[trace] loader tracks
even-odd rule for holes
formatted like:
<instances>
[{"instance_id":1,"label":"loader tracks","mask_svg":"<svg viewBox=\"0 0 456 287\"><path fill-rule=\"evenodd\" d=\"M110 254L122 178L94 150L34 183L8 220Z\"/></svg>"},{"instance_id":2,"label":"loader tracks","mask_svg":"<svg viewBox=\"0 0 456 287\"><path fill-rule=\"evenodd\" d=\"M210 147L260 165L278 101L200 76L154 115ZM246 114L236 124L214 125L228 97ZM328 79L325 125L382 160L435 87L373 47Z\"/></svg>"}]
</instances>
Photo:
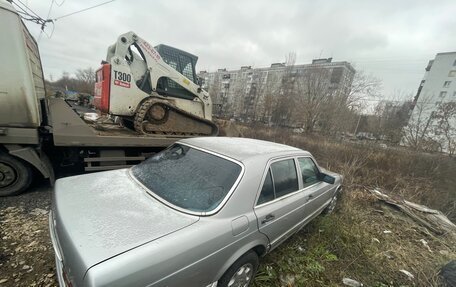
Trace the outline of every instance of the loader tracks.
<instances>
[{"instance_id":1,"label":"loader tracks","mask_svg":"<svg viewBox=\"0 0 456 287\"><path fill-rule=\"evenodd\" d=\"M161 98L151 97L144 101L139 108L134 118L134 129L141 134L153 136L179 137L198 136L214 136L218 134L218 127L212 122L177 108L169 102Z\"/></svg>"}]
</instances>

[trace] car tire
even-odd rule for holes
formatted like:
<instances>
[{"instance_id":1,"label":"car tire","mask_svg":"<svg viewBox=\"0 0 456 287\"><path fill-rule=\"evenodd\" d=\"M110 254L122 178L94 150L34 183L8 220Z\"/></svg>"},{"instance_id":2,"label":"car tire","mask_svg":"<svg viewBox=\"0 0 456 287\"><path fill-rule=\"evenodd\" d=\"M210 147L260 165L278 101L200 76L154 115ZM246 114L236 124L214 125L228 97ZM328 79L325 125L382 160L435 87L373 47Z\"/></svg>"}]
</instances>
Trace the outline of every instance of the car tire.
<instances>
[{"instance_id":1,"label":"car tire","mask_svg":"<svg viewBox=\"0 0 456 287\"><path fill-rule=\"evenodd\" d=\"M26 190L30 185L32 181L33 175L33 171L30 166L26 163L14 157L4 153L0 152L0 197L4 196L8 196L15 195L19 194Z\"/></svg>"},{"instance_id":2,"label":"car tire","mask_svg":"<svg viewBox=\"0 0 456 287\"><path fill-rule=\"evenodd\" d=\"M337 202L340 196L340 189L338 189L335 193L333 197L328 205L323 211L322 214L327 215L332 214L336 208Z\"/></svg>"},{"instance_id":3,"label":"car tire","mask_svg":"<svg viewBox=\"0 0 456 287\"><path fill-rule=\"evenodd\" d=\"M255 275L258 269L259 264L259 260L258 256L255 251L250 251L238 259L224 274L218 282L217 287L246 287L250 285L253 281Z\"/></svg>"}]
</instances>

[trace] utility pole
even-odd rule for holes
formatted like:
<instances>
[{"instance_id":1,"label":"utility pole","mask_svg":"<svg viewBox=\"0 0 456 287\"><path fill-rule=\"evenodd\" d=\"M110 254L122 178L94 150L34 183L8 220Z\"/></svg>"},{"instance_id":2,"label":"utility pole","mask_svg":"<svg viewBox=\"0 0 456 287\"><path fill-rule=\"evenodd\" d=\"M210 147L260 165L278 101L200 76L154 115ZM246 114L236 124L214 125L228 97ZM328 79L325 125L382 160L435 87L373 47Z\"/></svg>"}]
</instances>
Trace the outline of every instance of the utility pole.
<instances>
[{"instance_id":1,"label":"utility pole","mask_svg":"<svg viewBox=\"0 0 456 287\"><path fill-rule=\"evenodd\" d=\"M354 132L355 137L359 126L362 115L361 113L358 119L357 124L354 131Z\"/></svg>"}]
</instances>

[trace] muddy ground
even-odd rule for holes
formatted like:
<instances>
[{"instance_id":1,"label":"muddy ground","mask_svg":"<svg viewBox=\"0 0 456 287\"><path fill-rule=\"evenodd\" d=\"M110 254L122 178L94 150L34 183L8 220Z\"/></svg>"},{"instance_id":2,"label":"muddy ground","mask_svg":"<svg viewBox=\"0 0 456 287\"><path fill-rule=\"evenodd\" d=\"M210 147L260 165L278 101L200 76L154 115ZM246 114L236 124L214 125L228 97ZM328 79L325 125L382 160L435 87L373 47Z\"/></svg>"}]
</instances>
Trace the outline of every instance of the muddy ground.
<instances>
[{"instance_id":1,"label":"muddy ground","mask_svg":"<svg viewBox=\"0 0 456 287\"><path fill-rule=\"evenodd\" d=\"M54 263L54 255L49 235L48 222L48 214L51 203L51 188L46 182L41 182L32 187L28 192L18 196L0 198L0 286L58 286L56 279Z\"/></svg>"}]
</instances>

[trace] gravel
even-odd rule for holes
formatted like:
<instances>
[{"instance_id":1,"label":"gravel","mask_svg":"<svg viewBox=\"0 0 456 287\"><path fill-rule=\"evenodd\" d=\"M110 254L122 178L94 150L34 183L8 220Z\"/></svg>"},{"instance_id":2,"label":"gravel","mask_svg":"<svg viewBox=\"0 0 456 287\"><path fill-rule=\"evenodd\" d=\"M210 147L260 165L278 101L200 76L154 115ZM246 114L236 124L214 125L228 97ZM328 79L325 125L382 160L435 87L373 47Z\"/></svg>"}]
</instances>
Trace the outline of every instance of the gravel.
<instances>
[{"instance_id":1,"label":"gravel","mask_svg":"<svg viewBox=\"0 0 456 287\"><path fill-rule=\"evenodd\" d=\"M32 187L29 191L19 196L5 197L0 197L0 287L7 286L41 286L45 287L58 286L55 273L54 256L53 250L49 235L48 222L48 214L51 203L51 193L52 189L46 182L41 182Z\"/></svg>"}]
</instances>

